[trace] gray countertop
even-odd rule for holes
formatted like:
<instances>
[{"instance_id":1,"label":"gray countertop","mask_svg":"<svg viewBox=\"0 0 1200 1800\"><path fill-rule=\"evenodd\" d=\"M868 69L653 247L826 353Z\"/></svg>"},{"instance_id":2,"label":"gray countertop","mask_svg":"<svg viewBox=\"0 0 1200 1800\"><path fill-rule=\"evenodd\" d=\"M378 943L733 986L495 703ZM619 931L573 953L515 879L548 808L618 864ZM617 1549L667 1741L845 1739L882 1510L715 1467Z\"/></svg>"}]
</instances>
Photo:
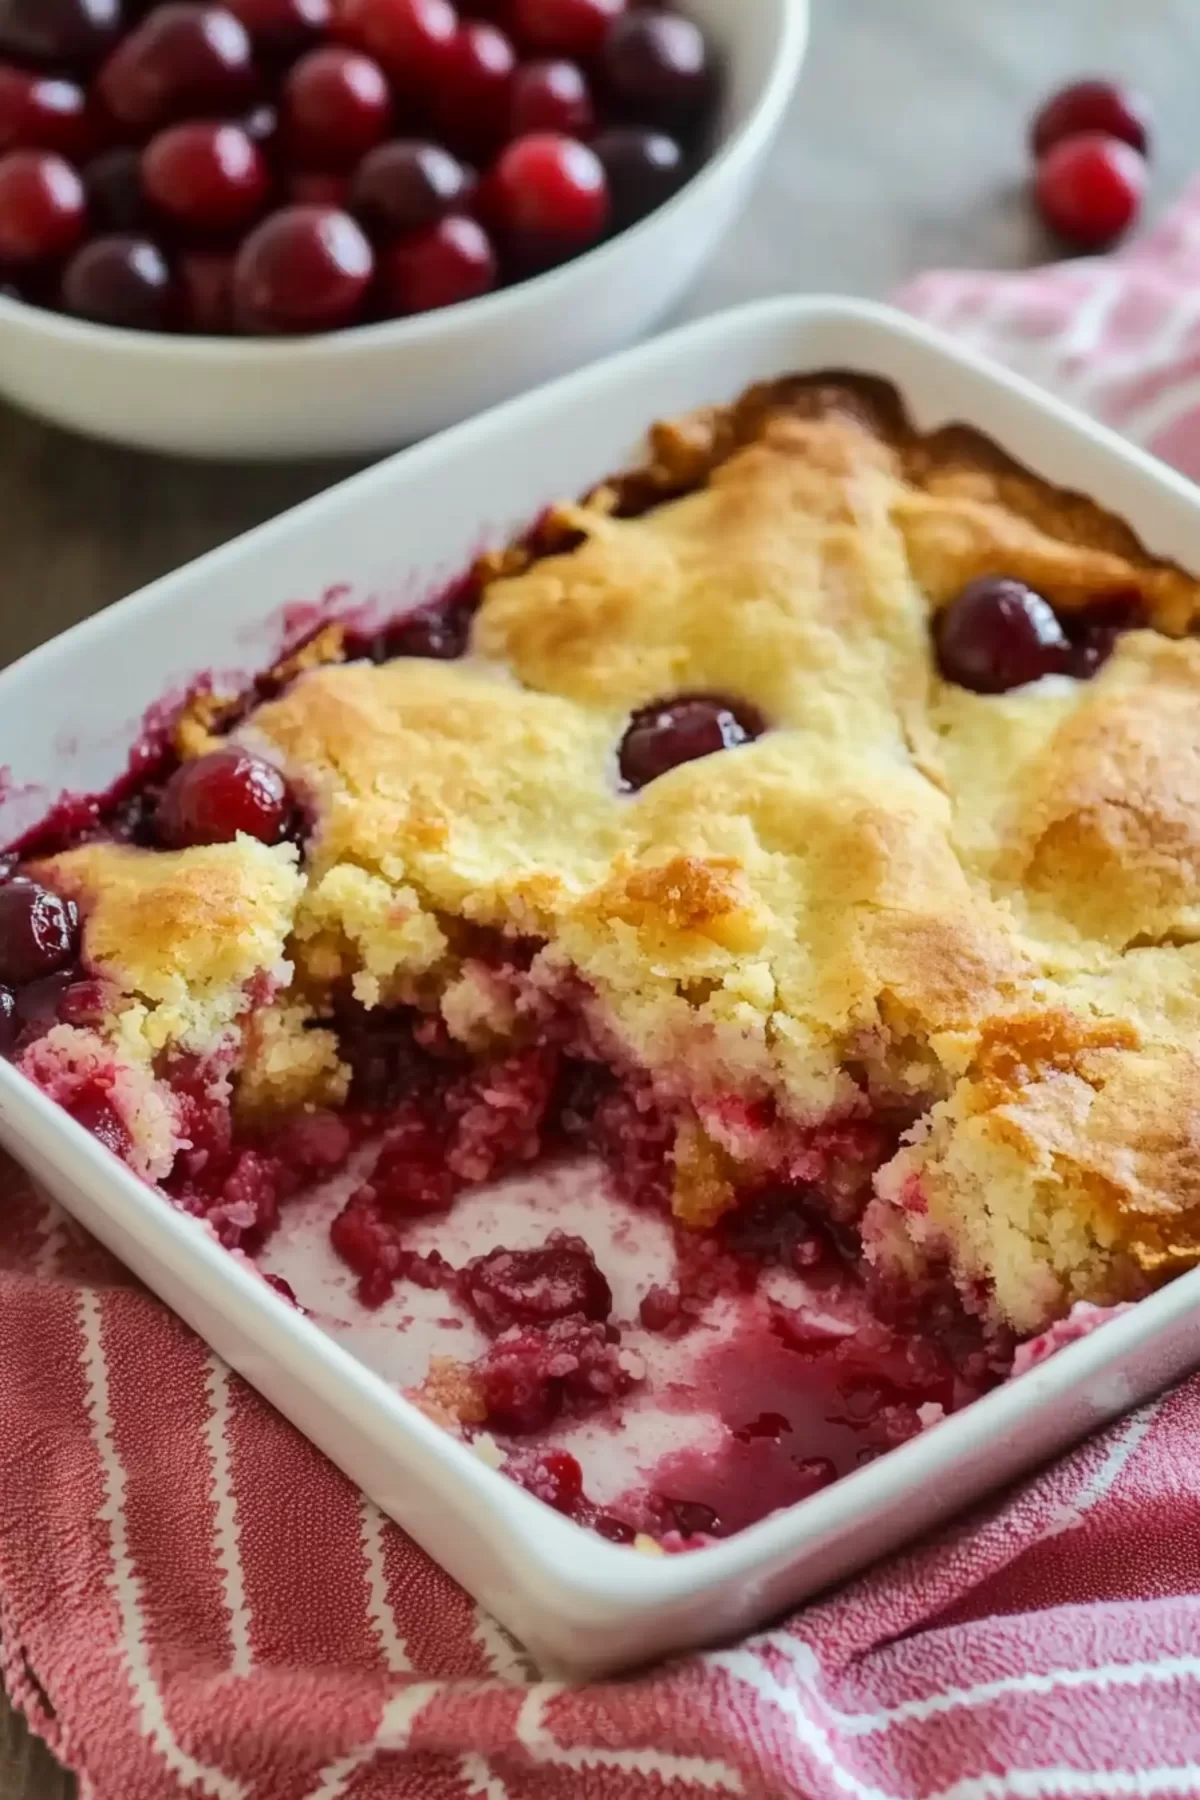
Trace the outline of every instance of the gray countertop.
<instances>
[{"instance_id":1,"label":"gray countertop","mask_svg":"<svg viewBox=\"0 0 1200 1800\"><path fill-rule=\"evenodd\" d=\"M885 295L910 273L935 265L1018 267L1048 254L1024 197L1026 125L1035 101L1058 81L1096 72L1121 72L1149 90L1160 118L1152 209L1174 193L1200 160L1200 119L1195 107L1195 72L1200 66L1200 8L1189 0L853 0L813 0L815 17L809 65L790 119L751 207L686 305L690 316L763 295L799 291ZM143 583L326 486L353 465L235 468L157 460L76 440L0 408L0 504L5 556L0 664ZM7 1800L66 1800L75 1787L6 1709L0 1711L0 1794Z\"/></svg>"}]
</instances>

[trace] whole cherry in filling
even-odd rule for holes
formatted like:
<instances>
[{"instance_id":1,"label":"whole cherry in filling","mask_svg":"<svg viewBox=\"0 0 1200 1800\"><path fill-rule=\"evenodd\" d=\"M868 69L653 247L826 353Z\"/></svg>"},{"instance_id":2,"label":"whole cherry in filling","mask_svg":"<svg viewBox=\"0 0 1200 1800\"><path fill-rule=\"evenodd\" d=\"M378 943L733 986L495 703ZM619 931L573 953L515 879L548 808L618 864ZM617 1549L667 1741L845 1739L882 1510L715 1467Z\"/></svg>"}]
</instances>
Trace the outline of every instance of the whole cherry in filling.
<instances>
[{"instance_id":1,"label":"whole cherry in filling","mask_svg":"<svg viewBox=\"0 0 1200 1800\"><path fill-rule=\"evenodd\" d=\"M17 880L0 887L0 982L10 987L20 987L56 972L74 959L78 947L79 919L74 903L55 894L33 881Z\"/></svg>"},{"instance_id":2,"label":"whole cherry in filling","mask_svg":"<svg viewBox=\"0 0 1200 1800\"><path fill-rule=\"evenodd\" d=\"M156 824L159 839L166 847L175 849L232 842L241 832L271 846L283 840L294 816L294 801L283 775L270 762L232 745L183 764L167 783L157 809Z\"/></svg>"},{"instance_id":3,"label":"whole cherry in filling","mask_svg":"<svg viewBox=\"0 0 1200 1800\"><path fill-rule=\"evenodd\" d=\"M1067 634L1048 600L1020 581L998 576L988 576L969 583L939 616L935 628L938 659L944 678L977 693L1000 694L1051 674L1071 672L1072 650Z\"/></svg>"},{"instance_id":4,"label":"whole cherry in filling","mask_svg":"<svg viewBox=\"0 0 1200 1800\"><path fill-rule=\"evenodd\" d=\"M719 695L683 695L651 704L635 713L621 743L618 760L622 781L627 789L638 790L680 764L749 743L761 735L767 726L760 712L746 702Z\"/></svg>"}]
</instances>

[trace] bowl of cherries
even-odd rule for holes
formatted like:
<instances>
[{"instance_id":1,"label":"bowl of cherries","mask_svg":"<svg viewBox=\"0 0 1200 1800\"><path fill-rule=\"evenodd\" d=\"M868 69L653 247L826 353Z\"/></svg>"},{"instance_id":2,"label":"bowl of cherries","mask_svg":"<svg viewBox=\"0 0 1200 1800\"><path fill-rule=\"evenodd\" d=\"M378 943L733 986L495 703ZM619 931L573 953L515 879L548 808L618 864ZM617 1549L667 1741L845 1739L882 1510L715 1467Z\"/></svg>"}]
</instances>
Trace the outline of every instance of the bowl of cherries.
<instances>
[{"instance_id":1,"label":"bowl of cherries","mask_svg":"<svg viewBox=\"0 0 1200 1800\"><path fill-rule=\"evenodd\" d=\"M808 0L370 0L0 0L0 394L64 425L142 448L199 455L274 456L373 451L406 442L619 347L652 325L683 293L736 214L787 105L804 58Z\"/></svg>"}]
</instances>

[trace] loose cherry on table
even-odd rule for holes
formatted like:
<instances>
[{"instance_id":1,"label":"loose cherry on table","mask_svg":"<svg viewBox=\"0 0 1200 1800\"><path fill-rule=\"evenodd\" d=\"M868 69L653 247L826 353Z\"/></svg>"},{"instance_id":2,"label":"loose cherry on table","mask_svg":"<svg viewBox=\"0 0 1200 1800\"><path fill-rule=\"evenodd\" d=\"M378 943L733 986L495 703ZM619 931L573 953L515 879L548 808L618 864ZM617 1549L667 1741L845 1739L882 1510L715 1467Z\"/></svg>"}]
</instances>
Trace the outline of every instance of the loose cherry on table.
<instances>
[{"instance_id":1,"label":"loose cherry on table","mask_svg":"<svg viewBox=\"0 0 1200 1800\"><path fill-rule=\"evenodd\" d=\"M232 745L183 764L168 781L156 812L156 828L160 841L168 848L177 849L230 842L241 832L269 845L282 841L292 820L294 805L286 780L274 764Z\"/></svg>"},{"instance_id":2,"label":"loose cherry on table","mask_svg":"<svg viewBox=\"0 0 1200 1800\"><path fill-rule=\"evenodd\" d=\"M494 288L497 272L496 258L489 236L474 218L453 214L382 249L379 260L379 299L385 315L418 314L480 296Z\"/></svg>"},{"instance_id":3,"label":"loose cherry on table","mask_svg":"<svg viewBox=\"0 0 1200 1800\"><path fill-rule=\"evenodd\" d=\"M86 225L86 197L82 182L72 165L51 151L15 150L0 159L0 263L19 268L66 255L81 239Z\"/></svg>"},{"instance_id":4,"label":"loose cherry on table","mask_svg":"<svg viewBox=\"0 0 1200 1800\"><path fill-rule=\"evenodd\" d=\"M651 704L635 713L621 743L617 759L624 787L636 791L683 763L746 744L759 737L766 728L762 716L749 703L718 695L684 695Z\"/></svg>"},{"instance_id":5,"label":"loose cherry on table","mask_svg":"<svg viewBox=\"0 0 1200 1800\"><path fill-rule=\"evenodd\" d=\"M1037 200L1047 224L1072 246L1086 250L1101 250L1120 237L1137 216L1147 187L1147 167L1140 154L1121 139L1094 131L1060 140L1045 154L1038 166L1036 181Z\"/></svg>"},{"instance_id":6,"label":"loose cherry on table","mask_svg":"<svg viewBox=\"0 0 1200 1800\"><path fill-rule=\"evenodd\" d=\"M1145 157L1150 150L1150 107L1144 96L1123 84L1101 79L1085 79L1068 85L1051 96L1038 111L1032 124L1030 138L1033 155L1039 159L1059 141L1086 132L1099 132L1122 140Z\"/></svg>"},{"instance_id":7,"label":"loose cherry on table","mask_svg":"<svg viewBox=\"0 0 1200 1800\"><path fill-rule=\"evenodd\" d=\"M62 278L62 303L68 312L93 322L122 328L159 331L168 329L172 321L172 282L170 269L158 246L150 239L133 234L114 234L90 240L68 263Z\"/></svg>"},{"instance_id":8,"label":"loose cherry on table","mask_svg":"<svg viewBox=\"0 0 1200 1800\"><path fill-rule=\"evenodd\" d=\"M296 204L271 215L243 242L234 267L234 300L237 319L250 329L270 333L297 333L330 330L353 321L362 307L376 267L371 245L352 216L334 207Z\"/></svg>"}]
</instances>

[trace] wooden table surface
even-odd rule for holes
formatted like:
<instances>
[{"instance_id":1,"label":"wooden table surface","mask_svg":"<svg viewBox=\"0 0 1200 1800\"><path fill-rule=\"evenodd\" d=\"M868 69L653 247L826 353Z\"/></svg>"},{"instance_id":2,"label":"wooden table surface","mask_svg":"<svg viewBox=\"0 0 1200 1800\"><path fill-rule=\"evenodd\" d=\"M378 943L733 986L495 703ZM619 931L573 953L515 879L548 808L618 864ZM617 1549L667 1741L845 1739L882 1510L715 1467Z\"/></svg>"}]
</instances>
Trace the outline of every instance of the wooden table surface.
<instances>
[{"instance_id":1,"label":"wooden table surface","mask_svg":"<svg viewBox=\"0 0 1200 1800\"><path fill-rule=\"evenodd\" d=\"M1154 202L1169 197L1200 162L1200 114L1195 103L1195 72L1200 66L1200 8L1189 0L828 0L816 0L812 49L804 84L756 198L685 310L693 315L758 296L791 290L884 295L909 273L934 265L1015 267L1043 257L1047 250L1025 204L1024 133L1031 106L1056 81L1087 73L1119 71L1150 91L1159 119ZM0 407L0 521L4 530L0 664L149 580L328 485L354 465L336 464L235 468L155 459L70 438ZM5 1800L67 1800L75 1786L0 1701L0 1795Z\"/></svg>"}]
</instances>

